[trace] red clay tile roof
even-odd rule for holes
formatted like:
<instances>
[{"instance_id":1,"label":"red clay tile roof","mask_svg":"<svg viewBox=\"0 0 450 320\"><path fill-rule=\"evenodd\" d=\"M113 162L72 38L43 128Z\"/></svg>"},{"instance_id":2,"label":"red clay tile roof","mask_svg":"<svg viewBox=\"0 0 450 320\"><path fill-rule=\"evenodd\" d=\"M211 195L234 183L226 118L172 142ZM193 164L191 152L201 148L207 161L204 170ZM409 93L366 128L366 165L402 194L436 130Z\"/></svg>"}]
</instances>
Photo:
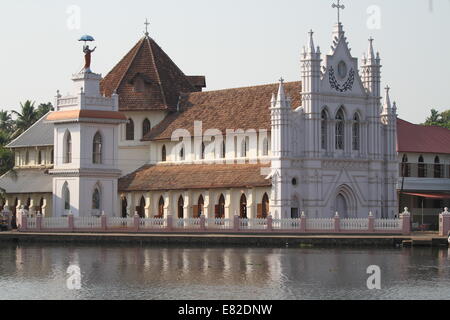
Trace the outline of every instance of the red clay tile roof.
<instances>
[{"instance_id":1,"label":"red clay tile roof","mask_svg":"<svg viewBox=\"0 0 450 320\"><path fill-rule=\"evenodd\" d=\"M190 93L183 95L180 104L180 108L181 112L175 112L166 117L162 122L153 128L143 140L170 140L173 131L177 129L184 129L188 130L193 134L194 121L203 121L203 131L213 128L221 130L225 134L225 129L253 129L257 130L266 128L269 132L271 128L270 111L270 102L273 93L277 94L278 84L270 84L266 85L222 90L215 91ZM285 83L285 89L286 93L292 100L292 108L295 109L301 106L301 82Z\"/></svg>"},{"instance_id":2,"label":"red clay tile roof","mask_svg":"<svg viewBox=\"0 0 450 320\"><path fill-rule=\"evenodd\" d=\"M126 116L123 113L115 111L110 111L88 110L69 110L67 111L56 111L52 112L47 116L45 120L48 121L71 120L76 120L82 118L107 119L118 120L123 120L123 121L127 120Z\"/></svg>"},{"instance_id":3,"label":"red clay tile roof","mask_svg":"<svg viewBox=\"0 0 450 320\"><path fill-rule=\"evenodd\" d=\"M192 189L206 189L229 188L264 187L271 187L271 179L265 179L266 176L262 174L261 169L270 167L268 165L256 164L212 164L210 165L147 165L119 180L119 192L144 191L181 190Z\"/></svg>"},{"instance_id":4,"label":"red clay tile roof","mask_svg":"<svg viewBox=\"0 0 450 320\"><path fill-rule=\"evenodd\" d=\"M398 119L397 124L397 152L429 153L444 154L450 154L450 130L436 126L426 126L413 124L404 120Z\"/></svg>"},{"instance_id":5,"label":"red clay tile roof","mask_svg":"<svg viewBox=\"0 0 450 320\"><path fill-rule=\"evenodd\" d=\"M101 82L101 92L105 95L110 97L115 90L119 95L119 105L120 111L170 110L176 108L181 93L195 92L201 90L201 85L205 83L204 77L196 76L192 80L183 73L163 50L158 46L154 40L149 37L144 37L135 45ZM135 81L141 81L140 89L136 90Z\"/></svg>"}]
</instances>

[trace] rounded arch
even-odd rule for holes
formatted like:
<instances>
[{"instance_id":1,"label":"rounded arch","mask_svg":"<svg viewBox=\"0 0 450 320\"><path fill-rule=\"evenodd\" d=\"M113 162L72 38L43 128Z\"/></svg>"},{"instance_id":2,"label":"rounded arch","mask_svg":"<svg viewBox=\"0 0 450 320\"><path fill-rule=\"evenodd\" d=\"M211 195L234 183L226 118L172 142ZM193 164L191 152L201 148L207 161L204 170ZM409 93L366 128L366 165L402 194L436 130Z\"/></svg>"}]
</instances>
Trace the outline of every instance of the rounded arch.
<instances>
[{"instance_id":1,"label":"rounded arch","mask_svg":"<svg viewBox=\"0 0 450 320\"><path fill-rule=\"evenodd\" d=\"M125 128L126 134L126 140L129 141L133 141L134 139L134 120L133 122L132 118L129 118L126 124L126 130Z\"/></svg>"},{"instance_id":2,"label":"rounded arch","mask_svg":"<svg viewBox=\"0 0 450 320\"><path fill-rule=\"evenodd\" d=\"M148 118L145 118L142 125L142 136L144 137L150 132L151 128L151 124Z\"/></svg>"},{"instance_id":3,"label":"rounded arch","mask_svg":"<svg viewBox=\"0 0 450 320\"><path fill-rule=\"evenodd\" d=\"M240 218L243 219L247 219L247 198L245 194L246 193L242 193L242 194L240 198Z\"/></svg>"},{"instance_id":4,"label":"rounded arch","mask_svg":"<svg viewBox=\"0 0 450 320\"><path fill-rule=\"evenodd\" d=\"M93 147L92 160L94 164L101 164L102 162L103 141L102 135L100 131L97 131L94 136L93 139Z\"/></svg>"},{"instance_id":5,"label":"rounded arch","mask_svg":"<svg viewBox=\"0 0 450 320\"><path fill-rule=\"evenodd\" d=\"M339 187L336 191L335 196L334 209L332 213L331 212L331 217L334 217L335 213L338 212L341 218L351 218L357 216L357 199L351 187L345 184Z\"/></svg>"},{"instance_id":6,"label":"rounded arch","mask_svg":"<svg viewBox=\"0 0 450 320\"><path fill-rule=\"evenodd\" d=\"M218 203L215 207L215 217L218 218L225 218L225 198L223 194L220 194L219 198L218 199Z\"/></svg>"}]
</instances>

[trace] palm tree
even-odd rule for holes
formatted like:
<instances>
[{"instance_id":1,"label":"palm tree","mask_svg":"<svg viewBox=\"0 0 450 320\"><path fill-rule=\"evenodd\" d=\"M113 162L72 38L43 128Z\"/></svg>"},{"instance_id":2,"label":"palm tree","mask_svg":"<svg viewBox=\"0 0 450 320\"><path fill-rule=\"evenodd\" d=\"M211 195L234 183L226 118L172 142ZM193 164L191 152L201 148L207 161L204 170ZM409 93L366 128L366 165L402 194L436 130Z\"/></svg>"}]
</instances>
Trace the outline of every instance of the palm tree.
<instances>
[{"instance_id":1,"label":"palm tree","mask_svg":"<svg viewBox=\"0 0 450 320\"><path fill-rule=\"evenodd\" d=\"M12 114L8 111L1 110L0 113L0 130L6 133L10 133L10 132L12 129L13 125L13 121L11 115Z\"/></svg>"},{"instance_id":2,"label":"palm tree","mask_svg":"<svg viewBox=\"0 0 450 320\"><path fill-rule=\"evenodd\" d=\"M15 137L19 135L29 128L32 125L38 120L38 116L37 111L34 106L35 102L30 102L32 101L28 100L24 102L26 103L21 103L21 111L20 113L16 111L11 112L18 116L15 122L16 124L16 131L14 134Z\"/></svg>"},{"instance_id":3,"label":"palm tree","mask_svg":"<svg viewBox=\"0 0 450 320\"><path fill-rule=\"evenodd\" d=\"M37 111L37 119L39 119L41 118L49 112L54 110L53 107L52 103L48 102L49 103L42 103L38 106Z\"/></svg>"}]
</instances>

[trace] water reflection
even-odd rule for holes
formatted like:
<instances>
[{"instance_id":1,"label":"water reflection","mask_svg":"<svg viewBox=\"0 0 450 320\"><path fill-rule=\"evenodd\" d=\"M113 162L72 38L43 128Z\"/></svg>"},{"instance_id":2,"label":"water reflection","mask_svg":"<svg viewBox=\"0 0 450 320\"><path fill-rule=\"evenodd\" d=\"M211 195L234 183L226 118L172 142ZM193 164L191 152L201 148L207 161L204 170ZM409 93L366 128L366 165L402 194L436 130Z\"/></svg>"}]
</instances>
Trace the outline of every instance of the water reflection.
<instances>
[{"instance_id":1,"label":"water reflection","mask_svg":"<svg viewBox=\"0 0 450 320\"><path fill-rule=\"evenodd\" d=\"M126 246L74 246L1 244L0 252L0 299L28 298L33 299L146 299L375 299L380 298L395 299L410 298L425 299L429 298L450 299L450 250L412 249L303 249L187 248ZM382 271L382 290L371 291L366 288L367 268L371 265L379 265ZM82 281L82 290L69 290L66 286L67 268L72 265L80 266Z\"/></svg>"}]
</instances>

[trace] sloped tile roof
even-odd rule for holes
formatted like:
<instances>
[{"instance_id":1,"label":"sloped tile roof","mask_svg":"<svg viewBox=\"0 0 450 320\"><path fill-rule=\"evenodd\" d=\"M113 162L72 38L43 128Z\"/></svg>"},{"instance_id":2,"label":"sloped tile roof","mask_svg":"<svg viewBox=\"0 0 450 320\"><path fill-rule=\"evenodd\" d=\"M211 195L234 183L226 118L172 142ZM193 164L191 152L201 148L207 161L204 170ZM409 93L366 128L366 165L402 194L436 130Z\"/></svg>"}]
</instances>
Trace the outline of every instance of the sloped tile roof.
<instances>
[{"instance_id":1,"label":"sloped tile roof","mask_svg":"<svg viewBox=\"0 0 450 320\"><path fill-rule=\"evenodd\" d=\"M4 189L7 194L17 194L40 193L52 193L52 184L53 178L51 175L47 174L47 170L39 169L20 169L9 172L0 177L0 188Z\"/></svg>"},{"instance_id":2,"label":"sloped tile roof","mask_svg":"<svg viewBox=\"0 0 450 320\"><path fill-rule=\"evenodd\" d=\"M170 139L173 131L177 129L184 129L188 130L193 134L194 121L202 121L204 131L208 129L218 129L225 133L226 129L256 129L254 130L265 129L270 131L271 127L270 102L273 93L277 94L278 84L270 84L258 86L203 92L190 93L183 96L180 102L180 112L175 112L169 115L159 124L152 129L143 139L144 141L153 140L166 140ZM295 109L301 106L301 82L290 82L285 84L285 88L286 94L292 99L292 108Z\"/></svg>"},{"instance_id":3,"label":"sloped tile roof","mask_svg":"<svg viewBox=\"0 0 450 320\"><path fill-rule=\"evenodd\" d=\"M397 124L397 152L429 153L444 154L450 154L450 130L437 126L426 126L413 124L404 120L398 119Z\"/></svg>"},{"instance_id":4,"label":"sloped tile roof","mask_svg":"<svg viewBox=\"0 0 450 320\"><path fill-rule=\"evenodd\" d=\"M181 190L192 189L203 189L259 187L271 187L271 180L266 178L261 169L270 167L268 165L256 164L214 164L206 165L147 165L128 175L119 179L119 192L144 191Z\"/></svg>"},{"instance_id":5,"label":"sloped tile roof","mask_svg":"<svg viewBox=\"0 0 450 320\"><path fill-rule=\"evenodd\" d=\"M52 146L54 143L54 128L53 124L44 122L46 118L49 113L45 115L29 128L18 137L6 146L8 148L31 147L34 146Z\"/></svg>"},{"instance_id":6,"label":"sloped tile roof","mask_svg":"<svg viewBox=\"0 0 450 320\"><path fill-rule=\"evenodd\" d=\"M205 82L204 78L198 76L191 78L192 80L183 73L163 50L158 45L154 40L149 37L144 37L135 45L101 82L101 92L107 96L111 96L116 90L119 95L119 107L120 111L170 110L176 108L181 93L185 93L199 91L199 87ZM142 81L143 85L141 90L135 90L135 81Z\"/></svg>"}]
</instances>

